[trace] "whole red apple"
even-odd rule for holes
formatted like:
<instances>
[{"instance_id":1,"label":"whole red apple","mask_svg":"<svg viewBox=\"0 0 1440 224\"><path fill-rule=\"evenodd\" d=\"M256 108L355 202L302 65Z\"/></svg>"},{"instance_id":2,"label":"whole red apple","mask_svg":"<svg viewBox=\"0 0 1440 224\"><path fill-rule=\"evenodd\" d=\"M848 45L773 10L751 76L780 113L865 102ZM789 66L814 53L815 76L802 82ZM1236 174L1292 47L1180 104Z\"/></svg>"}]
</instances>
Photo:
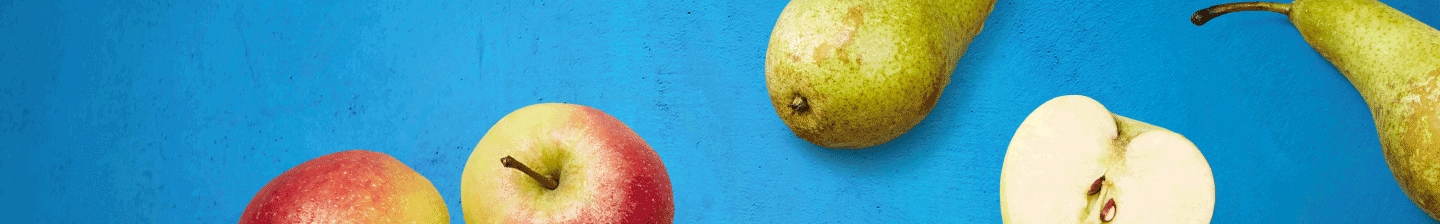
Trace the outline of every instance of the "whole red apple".
<instances>
[{"instance_id":1,"label":"whole red apple","mask_svg":"<svg viewBox=\"0 0 1440 224\"><path fill-rule=\"evenodd\" d=\"M580 105L548 103L528 106L517 110L504 117L489 130L473 151L462 175L461 191L463 212L467 223L672 223L674 211L670 180L661 159L637 134L619 120L597 109Z\"/></svg>"},{"instance_id":2,"label":"whole red apple","mask_svg":"<svg viewBox=\"0 0 1440 224\"><path fill-rule=\"evenodd\" d=\"M394 158L383 153L361 150L352 150L322 156L303 163L283 173L264 186L255 196L242 214L239 224L298 223L449 223L448 210L439 193L429 180Z\"/></svg>"}]
</instances>

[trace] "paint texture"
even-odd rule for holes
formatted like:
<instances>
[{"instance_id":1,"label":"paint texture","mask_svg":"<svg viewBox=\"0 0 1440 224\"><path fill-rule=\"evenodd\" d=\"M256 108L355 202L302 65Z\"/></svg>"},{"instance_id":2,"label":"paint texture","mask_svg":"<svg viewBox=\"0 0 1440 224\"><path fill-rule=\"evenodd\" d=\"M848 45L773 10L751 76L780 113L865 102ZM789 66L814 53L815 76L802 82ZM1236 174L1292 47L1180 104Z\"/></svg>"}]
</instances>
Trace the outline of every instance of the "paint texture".
<instances>
[{"instance_id":1,"label":"paint texture","mask_svg":"<svg viewBox=\"0 0 1440 224\"><path fill-rule=\"evenodd\" d=\"M662 157L673 185L676 223L1000 223L998 180L1007 144L1023 119L1040 104L1059 95L1082 94L1097 99L1113 112L1182 133L1200 148L1213 168L1217 192L1213 223L1434 223L1403 194L1385 162L1370 112L1352 84L1304 41L1285 16L1272 13L1236 13L1197 28L1188 21L1193 11L1230 0L1148 1L1000 0L963 56L937 104L924 121L889 143L856 151L826 150L794 136L771 107L764 81L765 51L784 1L483 0L479 1L144 1L0 0L0 155L0 215L15 223L235 223L252 197L268 182L293 166L323 155L358 147L387 153L431 180L446 201L452 223L461 223L460 177L468 155L489 127L510 111L539 102L570 102L600 109L628 125ZM1440 25L1440 5L1433 0L1383 0L1390 5L1432 26Z\"/></svg>"}]
</instances>

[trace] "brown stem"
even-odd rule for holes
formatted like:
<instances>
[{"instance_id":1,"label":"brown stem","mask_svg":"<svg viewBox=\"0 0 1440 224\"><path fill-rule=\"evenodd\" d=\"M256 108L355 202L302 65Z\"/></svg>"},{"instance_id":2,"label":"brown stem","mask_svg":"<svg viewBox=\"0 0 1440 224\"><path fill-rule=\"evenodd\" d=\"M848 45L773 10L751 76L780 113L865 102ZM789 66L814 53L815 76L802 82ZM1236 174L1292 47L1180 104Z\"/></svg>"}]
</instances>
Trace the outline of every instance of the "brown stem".
<instances>
[{"instance_id":1,"label":"brown stem","mask_svg":"<svg viewBox=\"0 0 1440 224\"><path fill-rule=\"evenodd\" d=\"M1087 192L1087 196L1092 196L1097 194L1100 193L1101 189L1102 189L1103 181L1105 180L1105 176L1102 176L1093 182L1090 188Z\"/></svg>"},{"instance_id":2,"label":"brown stem","mask_svg":"<svg viewBox=\"0 0 1440 224\"><path fill-rule=\"evenodd\" d=\"M516 169L526 174L537 181L539 184L548 189L553 190L558 187L558 181L549 177L547 177L536 172L522 163L516 160L510 156L506 156L501 159L502 164L504 167Z\"/></svg>"},{"instance_id":3,"label":"brown stem","mask_svg":"<svg viewBox=\"0 0 1440 224\"><path fill-rule=\"evenodd\" d=\"M1115 203L1114 198L1110 198L1102 208L1100 215L1101 222L1109 222L1113 220L1115 216L1118 211L1118 207Z\"/></svg>"},{"instance_id":4,"label":"brown stem","mask_svg":"<svg viewBox=\"0 0 1440 224\"><path fill-rule=\"evenodd\" d=\"M1192 23L1198 26L1202 25L1214 18L1228 13L1244 11L1269 11L1289 15L1291 9L1290 4L1285 3L1267 2L1236 2L1212 6L1198 11L1193 14L1191 19Z\"/></svg>"}]
</instances>

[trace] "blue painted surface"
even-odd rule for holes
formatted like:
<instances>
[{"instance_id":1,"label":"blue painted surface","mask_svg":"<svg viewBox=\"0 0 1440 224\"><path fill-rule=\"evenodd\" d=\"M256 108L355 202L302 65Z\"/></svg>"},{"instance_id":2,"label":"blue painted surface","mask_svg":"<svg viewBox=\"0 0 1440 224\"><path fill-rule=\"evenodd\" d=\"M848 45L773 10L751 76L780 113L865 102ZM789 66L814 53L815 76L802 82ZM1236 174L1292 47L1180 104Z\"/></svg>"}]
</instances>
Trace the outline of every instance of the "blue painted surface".
<instances>
[{"instance_id":1,"label":"blue painted surface","mask_svg":"<svg viewBox=\"0 0 1440 224\"><path fill-rule=\"evenodd\" d=\"M493 123L513 109L539 102L571 102L598 107L630 125L661 154L672 178L678 223L999 223L998 177L1009 136L1028 113L1045 100L1067 93L1093 96L1115 112L1183 133L1199 146L1213 167L1217 188L1215 223L1434 223L1402 194L1383 159L1370 115L1358 94L1332 66L1310 48L1281 14L1235 13L1198 28L1188 23L1190 12L1225 0L1144 1L1001 0L960 65L934 113L909 133L890 143L858 152L821 149L793 136L771 109L764 87L763 64L769 33L785 1L267 1L238 3L206 1L70 1L0 0L0 180L0 215L16 223L233 223L260 186L290 167L320 155L358 147L385 152L410 165L437 185L456 223L461 221L458 179L471 149ZM1431 0L1385 0L1389 4L1431 25L1440 24L1440 5Z\"/></svg>"}]
</instances>

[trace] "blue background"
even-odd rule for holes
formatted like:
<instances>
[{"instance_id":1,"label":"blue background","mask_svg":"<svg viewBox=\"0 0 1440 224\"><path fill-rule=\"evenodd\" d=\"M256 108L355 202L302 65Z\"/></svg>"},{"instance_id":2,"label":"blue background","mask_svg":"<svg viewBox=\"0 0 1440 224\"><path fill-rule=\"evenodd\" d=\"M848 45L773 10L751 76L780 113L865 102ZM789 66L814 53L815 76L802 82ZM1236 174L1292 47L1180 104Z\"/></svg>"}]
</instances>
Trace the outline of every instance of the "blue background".
<instances>
[{"instance_id":1,"label":"blue background","mask_svg":"<svg viewBox=\"0 0 1440 224\"><path fill-rule=\"evenodd\" d=\"M795 137L773 112L764 87L763 64L769 33L785 1L242 1L94 1L0 0L0 191L0 216L17 223L234 223L258 188L288 168L320 155L358 147L390 153L430 179L446 199L454 222L461 222L458 181L471 149L493 123L513 109L540 102L569 102L597 107L624 121L649 142L664 159L674 187L677 223L761 223L1000 222L997 180L1010 136L1026 115L1045 100L1064 94L1085 94L1105 103L1112 111L1181 132L1199 145L1213 168L1217 189L1215 223L1435 223L1405 197L1385 164L1368 108L1347 80L1309 47L1282 14L1248 13L1228 15L1200 28L1189 23L1190 12L1227 0L1120 1L1001 0L960 64L935 111L912 131L887 144L854 152L819 148ZM1432 0L1385 0L1389 4L1431 25L1440 24L1440 5Z\"/></svg>"}]
</instances>

